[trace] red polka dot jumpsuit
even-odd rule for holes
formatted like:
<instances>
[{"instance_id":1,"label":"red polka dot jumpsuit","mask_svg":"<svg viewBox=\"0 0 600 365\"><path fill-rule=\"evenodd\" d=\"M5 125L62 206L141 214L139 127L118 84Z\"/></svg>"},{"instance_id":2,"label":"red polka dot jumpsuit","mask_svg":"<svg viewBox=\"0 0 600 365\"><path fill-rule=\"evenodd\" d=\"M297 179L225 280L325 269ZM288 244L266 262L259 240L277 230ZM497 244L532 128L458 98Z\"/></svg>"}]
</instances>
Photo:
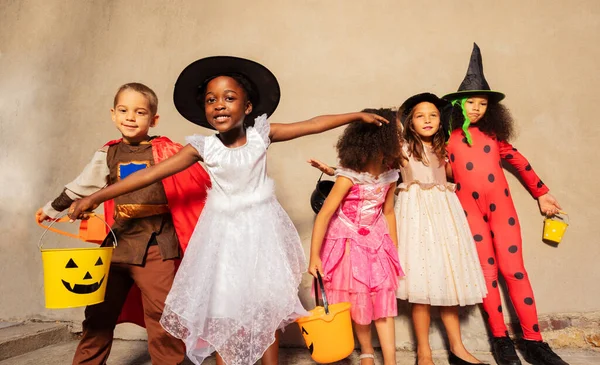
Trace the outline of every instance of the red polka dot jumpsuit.
<instances>
[{"instance_id":1,"label":"red polka dot jumpsuit","mask_svg":"<svg viewBox=\"0 0 600 365\"><path fill-rule=\"evenodd\" d=\"M509 295L521 324L524 339L542 341L539 329L535 300L528 276L523 263L521 231L515 208L501 164L502 158L516 168L532 195L536 198L549 191L533 170L526 159L508 143L489 136L480 131L477 127L472 126L468 129L472 137L472 145L468 144L461 129L452 132L448 146L448 153L455 181L457 185L457 195L465 211L476 246L486 282L488 294L483 303L485 314L494 337L506 336L507 330L504 321L498 283L498 269L507 283Z\"/></svg>"}]
</instances>

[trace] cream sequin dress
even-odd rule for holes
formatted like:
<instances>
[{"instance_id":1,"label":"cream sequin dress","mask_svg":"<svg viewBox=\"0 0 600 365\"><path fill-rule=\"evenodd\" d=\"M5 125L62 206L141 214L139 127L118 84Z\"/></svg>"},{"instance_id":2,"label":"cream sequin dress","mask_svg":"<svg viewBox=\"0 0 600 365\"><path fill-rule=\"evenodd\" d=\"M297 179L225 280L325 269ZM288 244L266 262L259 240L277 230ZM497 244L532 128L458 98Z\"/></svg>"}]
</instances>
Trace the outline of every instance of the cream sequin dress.
<instances>
[{"instance_id":1,"label":"cream sequin dress","mask_svg":"<svg viewBox=\"0 0 600 365\"><path fill-rule=\"evenodd\" d=\"M399 243L399 258L406 276L400 278L396 296L412 303L428 304L438 306L468 305L481 303L487 292L475 245L463 210L455 192L455 185L447 182L445 170L445 162L441 163L429 147L424 147L424 153L429 162L428 166L410 156L408 162L401 170L403 181L398 187L399 191L395 205Z\"/></svg>"}]
</instances>

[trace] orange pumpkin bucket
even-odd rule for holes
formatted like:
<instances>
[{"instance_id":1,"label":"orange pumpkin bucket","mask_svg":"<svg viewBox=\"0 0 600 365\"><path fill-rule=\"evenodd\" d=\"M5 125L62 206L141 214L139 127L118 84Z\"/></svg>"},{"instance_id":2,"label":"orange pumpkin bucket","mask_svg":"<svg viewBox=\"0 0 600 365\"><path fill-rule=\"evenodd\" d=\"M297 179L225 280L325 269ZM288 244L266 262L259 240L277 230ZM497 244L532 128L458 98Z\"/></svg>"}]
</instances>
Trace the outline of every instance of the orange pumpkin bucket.
<instances>
[{"instance_id":1,"label":"orange pumpkin bucket","mask_svg":"<svg viewBox=\"0 0 600 365\"><path fill-rule=\"evenodd\" d=\"M116 236L107 223L97 215L91 215L89 220L81 221L79 236L52 227L55 223L69 221L68 216L53 221L47 226L38 222L45 230L39 239L38 246L42 255L44 278L45 301L46 307L51 309L80 307L104 302L106 287L113 250L117 242ZM89 242L99 243L103 241L107 226L114 237L113 247L74 248L62 249L44 249L42 241L49 230L50 231ZM91 221L96 220L102 224L102 241L96 224Z\"/></svg>"},{"instance_id":2,"label":"orange pumpkin bucket","mask_svg":"<svg viewBox=\"0 0 600 365\"><path fill-rule=\"evenodd\" d=\"M296 321L303 336L312 358L315 362L324 364L339 361L349 356L353 351L355 346L351 320L350 310L351 304L346 302L329 305L327 299L321 275L317 271L317 277L314 284L315 290L316 308L310 311L310 316L300 318ZM318 306L319 288L323 298L323 306Z\"/></svg>"}]
</instances>

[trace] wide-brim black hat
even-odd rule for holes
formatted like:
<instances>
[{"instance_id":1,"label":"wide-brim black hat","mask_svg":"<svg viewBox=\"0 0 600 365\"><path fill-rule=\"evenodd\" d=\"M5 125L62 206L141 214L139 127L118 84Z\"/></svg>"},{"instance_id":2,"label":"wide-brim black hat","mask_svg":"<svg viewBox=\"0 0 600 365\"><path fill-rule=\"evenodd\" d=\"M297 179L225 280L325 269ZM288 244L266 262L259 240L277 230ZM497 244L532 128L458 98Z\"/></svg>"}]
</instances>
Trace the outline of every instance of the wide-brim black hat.
<instances>
[{"instance_id":1,"label":"wide-brim black hat","mask_svg":"<svg viewBox=\"0 0 600 365\"><path fill-rule=\"evenodd\" d=\"M491 90L490 86L484 76L481 52L477 44L474 43L466 76L460 85L457 92L451 93L444 96L443 98L451 101L477 95L487 95L490 102L498 102L505 98L504 94L500 92Z\"/></svg>"},{"instance_id":2,"label":"wide-brim black hat","mask_svg":"<svg viewBox=\"0 0 600 365\"><path fill-rule=\"evenodd\" d=\"M440 129L444 131L448 130L451 111L451 106L450 102L439 97L431 93L425 92L410 97L401 105L398 111L398 117L405 130L407 127L407 118L413 108L421 102L428 102L434 104L440 112ZM444 133L447 140L446 133Z\"/></svg>"},{"instance_id":3,"label":"wide-brim black hat","mask_svg":"<svg viewBox=\"0 0 600 365\"><path fill-rule=\"evenodd\" d=\"M427 93L422 93L412 96L402 103L398 111L398 116L403 126L406 128L406 120L411 110L417 105L422 102L428 102L434 104L438 109L443 118L448 113L448 109L450 105L448 101L438 97L434 94L426 92Z\"/></svg>"},{"instance_id":4,"label":"wide-brim black hat","mask_svg":"<svg viewBox=\"0 0 600 365\"><path fill-rule=\"evenodd\" d=\"M173 97L175 106L179 113L188 120L203 127L214 129L207 121L203 103L204 98L199 95L203 86L208 80L221 75L242 75L250 82L255 93L252 111L247 117L252 119L265 113L269 116L275 111L280 99L280 89L278 81L271 71L261 64L247 59L230 56L213 56L200 59L187 66L180 74L175 84Z\"/></svg>"}]
</instances>

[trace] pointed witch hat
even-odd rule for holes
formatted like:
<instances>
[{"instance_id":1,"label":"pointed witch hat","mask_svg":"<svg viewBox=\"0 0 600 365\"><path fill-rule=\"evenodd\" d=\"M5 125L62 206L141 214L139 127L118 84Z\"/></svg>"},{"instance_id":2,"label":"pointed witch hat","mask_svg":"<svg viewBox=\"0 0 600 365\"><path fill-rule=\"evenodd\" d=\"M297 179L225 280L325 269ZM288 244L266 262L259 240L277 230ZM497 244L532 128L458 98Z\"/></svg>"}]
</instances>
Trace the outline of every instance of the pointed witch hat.
<instances>
[{"instance_id":1,"label":"pointed witch hat","mask_svg":"<svg viewBox=\"0 0 600 365\"><path fill-rule=\"evenodd\" d=\"M483 71L483 67L481 53L478 45L474 43L466 76L460 85L457 92L445 95L443 98L447 100L452 101L475 95L487 95L490 102L498 102L505 98L504 94L500 92L491 90L489 85L485 78Z\"/></svg>"}]
</instances>

